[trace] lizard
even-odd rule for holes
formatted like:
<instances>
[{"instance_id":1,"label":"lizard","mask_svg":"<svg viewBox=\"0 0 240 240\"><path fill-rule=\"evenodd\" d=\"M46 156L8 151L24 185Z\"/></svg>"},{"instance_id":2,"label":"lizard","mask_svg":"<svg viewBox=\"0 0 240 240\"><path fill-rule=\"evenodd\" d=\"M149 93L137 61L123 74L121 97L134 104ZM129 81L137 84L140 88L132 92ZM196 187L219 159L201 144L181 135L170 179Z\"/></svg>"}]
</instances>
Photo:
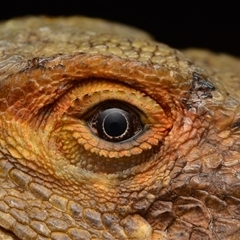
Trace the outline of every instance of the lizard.
<instances>
[{"instance_id":1,"label":"lizard","mask_svg":"<svg viewBox=\"0 0 240 240\"><path fill-rule=\"evenodd\" d=\"M53 239L57 240L78 239L173 239L238 239L240 232L240 111L239 103L240 89L240 60L232 56L197 49L177 50L154 40L148 33L134 28L103 20L77 16L69 17L43 17L38 16L13 19L0 23L0 239Z\"/></svg>"}]
</instances>

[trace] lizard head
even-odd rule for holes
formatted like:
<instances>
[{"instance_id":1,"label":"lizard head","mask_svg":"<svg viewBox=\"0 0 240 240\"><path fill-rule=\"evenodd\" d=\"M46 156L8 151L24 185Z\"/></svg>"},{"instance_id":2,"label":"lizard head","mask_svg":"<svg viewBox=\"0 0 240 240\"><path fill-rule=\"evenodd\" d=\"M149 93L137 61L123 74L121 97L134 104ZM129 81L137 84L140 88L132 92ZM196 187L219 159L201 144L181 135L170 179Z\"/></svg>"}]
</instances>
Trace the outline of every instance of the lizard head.
<instances>
[{"instance_id":1,"label":"lizard head","mask_svg":"<svg viewBox=\"0 0 240 240\"><path fill-rule=\"evenodd\" d=\"M2 31L8 30L5 45L5 51L1 53L0 72L1 83L0 100L0 149L1 153L0 168L0 230L5 234L13 234L21 239L36 239L40 236L54 239L154 239L168 237L178 240L181 236L212 237L219 234L222 223L230 226L232 235L238 234L237 227L240 223L236 216L240 196L238 175L239 109L238 102L228 94L234 87L226 90L220 83L220 78L217 73L200 67L192 62L180 52L165 45L156 42L140 31L101 21L75 17L67 19L31 18L10 21L1 25ZM225 209L228 204L233 210L229 212ZM235 221L227 222L227 217L232 217ZM218 216L217 209L226 217ZM110 27L111 33L106 32ZM19 26L24 25L25 30Z\"/></svg>"}]
</instances>

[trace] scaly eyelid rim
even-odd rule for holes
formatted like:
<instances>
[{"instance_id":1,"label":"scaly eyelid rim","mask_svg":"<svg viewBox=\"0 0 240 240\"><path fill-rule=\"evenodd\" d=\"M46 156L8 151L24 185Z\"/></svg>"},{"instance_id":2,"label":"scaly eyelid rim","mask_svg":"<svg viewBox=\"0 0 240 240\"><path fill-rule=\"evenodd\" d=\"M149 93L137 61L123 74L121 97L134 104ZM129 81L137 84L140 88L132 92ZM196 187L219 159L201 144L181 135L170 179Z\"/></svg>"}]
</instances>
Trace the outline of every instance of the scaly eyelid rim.
<instances>
[{"instance_id":1,"label":"scaly eyelid rim","mask_svg":"<svg viewBox=\"0 0 240 240\"><path fill-rule=\"evenodd\" d=\"M159 122L159 115L163 116L163 114L165 115L164 111L160 104L154 101L152 98L133 88L128 87L118 83L114 83L111 81L107 81L104 79L91 79L91 81L85 81L81 83L74 86L74 88L67 92L63 97L58 100L56 107L58 111L58 115L60 116L64 114L78 118L87 119L92 115L93 111L98 109L105 104L109 104L110 107L115 106L120 108L124 106L131 109L139 115L141 119L144 124L156 122L156 118ZM86 98L86 92L88 93Z\"/></svg>"}]
</instances>

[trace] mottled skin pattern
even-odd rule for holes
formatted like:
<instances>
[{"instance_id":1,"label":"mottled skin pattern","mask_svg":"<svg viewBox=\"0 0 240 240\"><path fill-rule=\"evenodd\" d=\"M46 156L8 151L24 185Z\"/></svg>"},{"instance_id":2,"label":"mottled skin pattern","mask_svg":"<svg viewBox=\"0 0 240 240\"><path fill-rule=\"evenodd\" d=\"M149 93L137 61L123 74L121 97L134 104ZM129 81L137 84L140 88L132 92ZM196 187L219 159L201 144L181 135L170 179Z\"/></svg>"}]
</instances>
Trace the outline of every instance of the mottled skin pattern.
<instances>
[{"instance_id":1,"label":"mottled skin pattern","mask_svg":"<svg viewBox=\"0 0 240 240\"><path fill-rule=\"evenodd\" d=\"M0 239L54 239L58 240L73 239L182 239L239 239L240 231L240 94L240 61L226 55L216 55L207 51L189 50L182 53L165 45L155 42L144 32L100 20L74 17L53 19L45 18L26 18L9 21L0 25ZM144 126L141 133L126 141L113 143L102 139L92 131L86 122L97 110L97 106L104 101L112 102L117 101L121 104L135 107Z\"/></svg>"}]
</instances>

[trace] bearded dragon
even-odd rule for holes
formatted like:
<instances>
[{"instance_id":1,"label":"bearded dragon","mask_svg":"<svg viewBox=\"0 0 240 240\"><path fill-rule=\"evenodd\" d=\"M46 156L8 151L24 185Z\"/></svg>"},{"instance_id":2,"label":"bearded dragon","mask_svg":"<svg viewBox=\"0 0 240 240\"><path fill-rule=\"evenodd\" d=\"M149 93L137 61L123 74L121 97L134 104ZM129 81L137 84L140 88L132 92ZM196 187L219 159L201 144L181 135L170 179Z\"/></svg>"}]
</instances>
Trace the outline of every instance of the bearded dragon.
<instances>
[{"instance_id":1,"label":"bearded dragon","mask_svg":"<svg viewBox=\"0 0 240 240\"><path fill-rule=\"evenodd\" d=\"M240 234L240 81L240 60L231 56L194 49L179 51L152 39L150 35L140 30L102 20L76 16L55 18L41 17L24 17L0 23L0 239L16 239L35 240L52 239L56 240L117 239L238 239Z\"/></svg>"}]
</instances>

